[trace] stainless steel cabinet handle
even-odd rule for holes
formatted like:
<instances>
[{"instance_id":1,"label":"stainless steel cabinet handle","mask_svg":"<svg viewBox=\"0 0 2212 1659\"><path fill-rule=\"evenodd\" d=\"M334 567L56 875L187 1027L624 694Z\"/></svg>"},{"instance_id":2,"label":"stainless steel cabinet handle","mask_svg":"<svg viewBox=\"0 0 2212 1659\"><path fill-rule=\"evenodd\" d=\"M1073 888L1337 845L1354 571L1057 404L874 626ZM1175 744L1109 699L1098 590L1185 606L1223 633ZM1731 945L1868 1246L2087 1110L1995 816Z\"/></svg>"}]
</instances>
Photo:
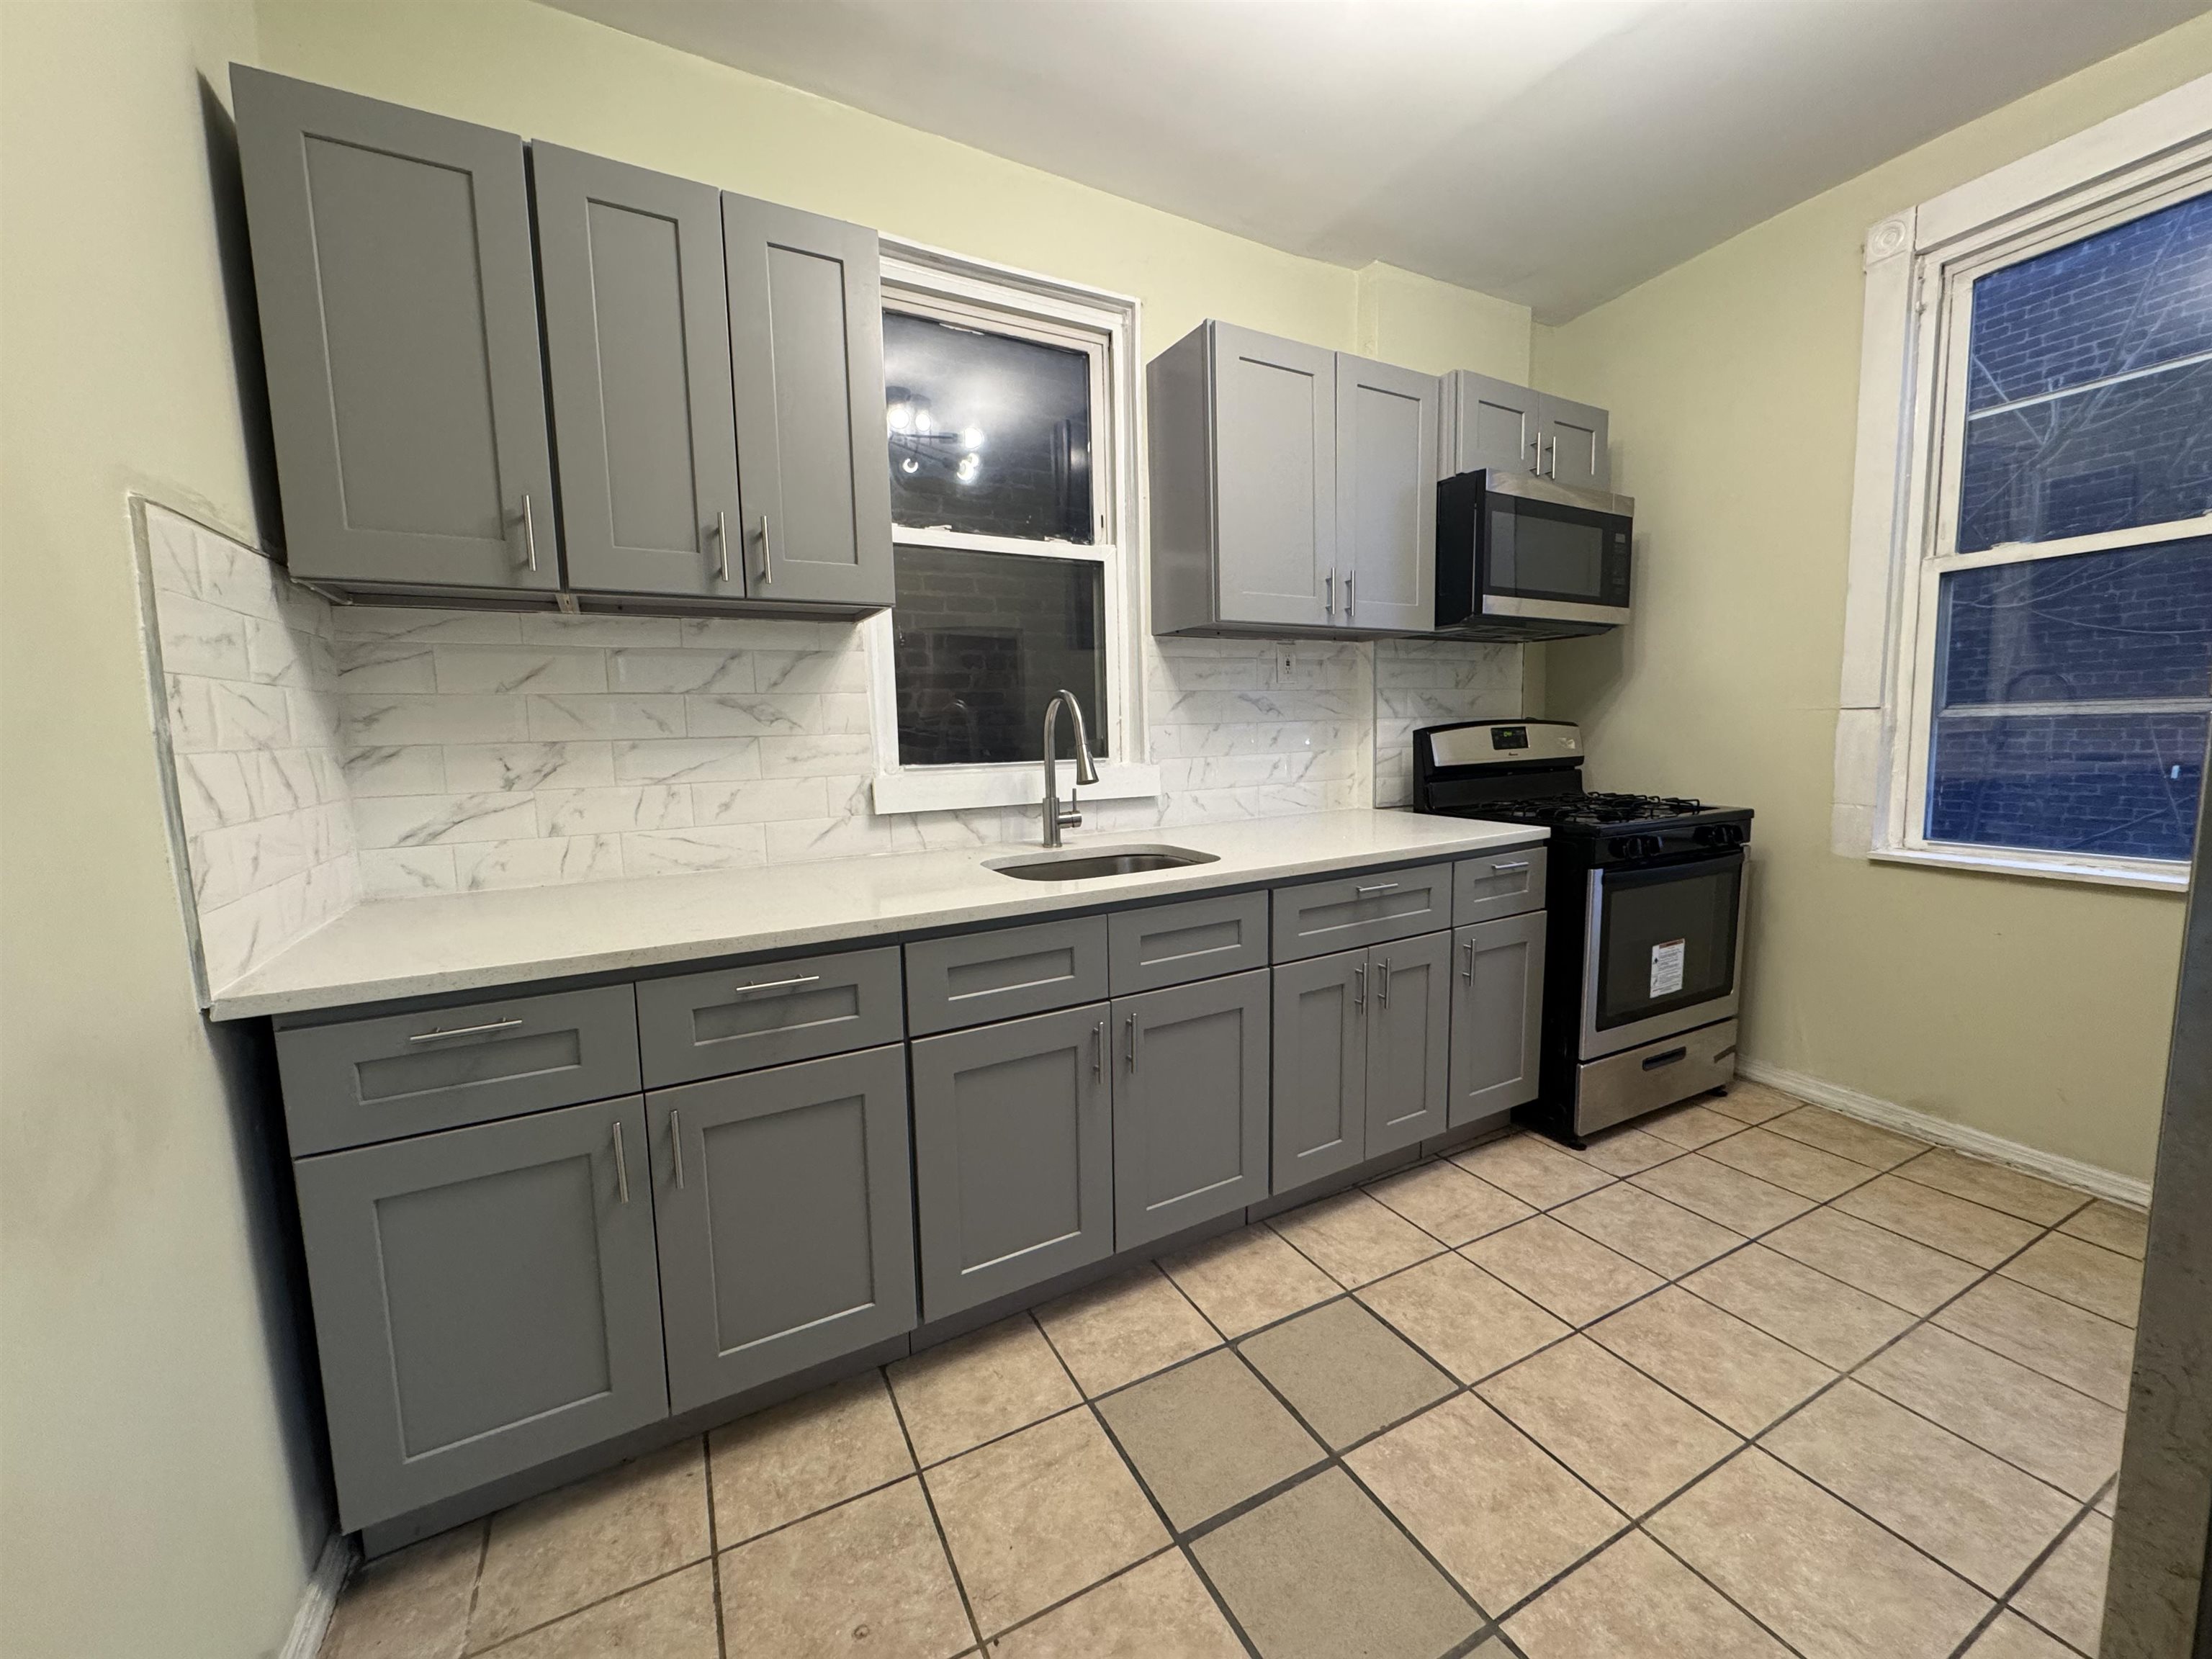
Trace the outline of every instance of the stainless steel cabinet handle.
<instances>
[{"instance_id":1,"label":"stainless steel cabinet handle","mask_svg":"<svg viewBox=\"0 0 2212 1659\"><path fill-rule=\"evenodd\" d=\"M1125 1042L1127 1067L1133 1073L1137 1069L1139 1056L1139 1022L1134 1013L1125 1016Z\"/></svg>"},{"instance_id":2,"label":"stainless steel cabinet handle","mask_svg":"<svg viewBox=\"0 0 2212 1659\"><path fill-rule=\"evenodd\" d=\"M1103 1018L1095 1024L1091 1036L1091 1072L1094 1079L1103 1076L1103 1057L1106 1023Z\"/></svg>"},{"instance_id":3,"label":"stainless steel cabinet handle","mask_svg":"<svg viewBox=\"0 0 2212 1659\"><path fill-rule=\"evenodd\" d=\"M522 497L522 516L528 569L534 574L538 570L539 563L535 538L533 503L531 494L526 490Z\"/></svg>"},{"instance_id":4,"label":"stainless steel cabinet handle","mask_svg":"<svg viewBox=\"0 0 2212 1659\"><path fill-rule=\"evenodd\" d=\"M1366 997L1367 969L1364 964L1354 966L1355 988L1353 1005L1356 1010L1365 1007Z\"/></svg>"},{"instance_id":5,"label":"stainless steel cabinet handle","mask_svg":"<svg viewBox=\"0 0 2212 1659\"><path fill-rule=\"evenodd\" d=\"M618 1192L621 1203L627 1206L630 1200L622 1121L617 1118L612 1127L613 1150L617 1170Z\"/></svg>"},{"instance_id":6,"label":"stainless steel cabinet handle","mask_svg":"<svg viewBox=\"0 0 2212 1659\"><path fill-rule=\"evenodd\" d=\"M1376 994L1378 1005L1388 1006L1389 1000L1389 989L1390 980L1390 965L1387 958L1382 958L1376 964Z\"/></svg>"},{"instance_id":7,"label":"stainless steel cabinet handle","mask_svg":"<svg viewBox=\"0 0 2212 1659\"><path fill-rule=\"evenodd\" d=\"M1492 866L1493 873L1498 874L1525 872L1531 866L1527 860L1510 862L1494 862Z\"/></svg>"},{"instance_id":8,"label":"stainless steel cabinet handle","mask_svg":"<svg viewBox=\"0 0 2212 1659\"><path fill-rule=\"evenodd\" d=\"M1543 435L1540 429L1532 439L1524 438L1524 442L1532 445L1534 453L1531 465L1532 473L1540 477L1542 473L1543 449Z\"/></svg>"},{"instance_id":9,"label":"stainless steel cabinet handle","mask_svg":"<svg viewBox=\"0 0 2212 1659\"><path fill-rule=\"evenodd\" d=\"M674 1178L677 1187L680 1189L685 1185L682 1151L682 1136L679 1109L672 1109L669 1121Z\"/></svg>"},{"instance_id":10,"label":"stainless steel cabinet handle","mask_svg":"<svg viewBox=\"0 0 2212 1659\"><path fill-rule=\"evenodd\" d=\"M737 985L732 988L733 994L743 994L783 989L812 984L819 981L820 975L806 975L770 981Z\"/></svg>"},{"instance_id":11,"label":"stainless steel cabinet handle","mask_svg":"<svg viewBox=\"0 0 2212 1659\"><path fill-rule=\"evenodd\" d=\"M525 1023L520 1018L512 1018L461 1028L437 1029L412 1036L407 1039L410 1043L482 1034L520 1027Z\"/></svg>"},{"instance_id":12,"label":"stainless steel cabinet handle","mask_svg":"<svg viewBox=\"0 0 2212 1659\"><path fill-rule=\"evenodd\" d=\"M1354 612L1356 569L1346 572L1345 581L1346 600L1346 619L1348 623L1352 619Z\"/></svg>"},{"instance_id":13,"label":"stainless steel cabinet handle","mask_svg":"<svg viewBox=\"0 0 2212 1659\"><path fill-rule=\"evenodd\" d=\"M1379 884L1357 886L1354 892L1360 896L1367 896L1397 890L1401 884L1395 881Z\"/></svg>"},{"instance_id":14,"label":"stainless steel cabinet handle","mask_svg":"<svg viewBox=\"0 0 2212 1659\"><path fill-rule=\"evenodd\" d=\"M762 556L762 579L764 585L772 581L772 545L770 520L765 514L762 518L760 533Z\"/></svg>"},{"instance_id":15,"label":"stainless steel cabinet handle","mask_svg":"<svg viewBox=\"0 0 2212 1659\"><path fill-rule=\"evenodd\" d=\"M1558 439L1555 434L1549 439L1550 449L1550 460L1547 476L1557 479Z\"/></svg>"},{"instance_id":16,"label":"stainless steel cabinet handle","mask_svg":"<svg viewBox=\"0 0 2212 1659\"><path fill-rule=\"evenodd\" d=\"M1465 959L1461 975L1462 979L1471 983L1474 978L1476 954L1476 942L1472 938L1463 942Z\"/></svg>"},{"instance_id":17,"label":"stainless steel cabinet handle","mask_svg":"<svg viewBox=\"0 0 2212 1659\"><path fill-rule=\"evenodd\" d=\"M1332 566L1324 575L1324 618L1334 617L1334 603L1335 571Z\"/></svg>"},{"instance_id":18,"label":"stainless steel cabinet handle","mask_svg":"<svg viewBox=\"0 0 2212 1659\"><path fill-rule=\"evenodd\" d=\"M726 511L718 512L716 532L720 564L720 580L726 585L731 580L730 558L726 522Z\"/></svg>"}]
</instances>

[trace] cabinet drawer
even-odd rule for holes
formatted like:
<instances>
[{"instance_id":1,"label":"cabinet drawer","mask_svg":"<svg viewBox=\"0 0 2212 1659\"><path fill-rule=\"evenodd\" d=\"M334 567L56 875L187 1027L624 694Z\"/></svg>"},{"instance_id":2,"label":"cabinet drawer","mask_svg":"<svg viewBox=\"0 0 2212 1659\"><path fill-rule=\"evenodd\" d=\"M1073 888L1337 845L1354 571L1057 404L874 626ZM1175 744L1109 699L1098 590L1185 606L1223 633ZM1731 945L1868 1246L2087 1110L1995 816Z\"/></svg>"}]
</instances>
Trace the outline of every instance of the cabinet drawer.
<instances>
[{"instance_id":1,"label":"cabinet drawer","mask_svg":"<svg viewBox=\"0 0 2212 1659\"><path fill-rule=\"evenodd\" d=\"M640 1087L635 1005L631 987L621 986L487 1001L406 1014L281 1030L276 1043L294 1155L317 1153L634 1092Z\"/></svg>"},{"instance_id":2,"label":"cabinet drawer","mask_svg":"<svg viewBox=\"0 0 2212 1659\"><path fill-rule=\"evenodd\" d=\"M1322 880L1275 890L1273 894L1273 960L1279 963L1302 959L1449 927L1450 924L1452 866L1437 864Z\"/></svg>"},{"instance_id":3,"label":"cabinet drawer","mask_svg":"<svg viewBox=\"0 0 2212 1659\"><path fill-rule=\"evenodd\" d=\"M895 945L875 949L775 962L639 983L637 1015L645 1083L655 1088L890 1043L902 1036L899 952Z\"/></svg>"},{"instance_id":4,"label":"cabinet drawer","mask_svg":"<svg viewBox=\"0 0 2212 1659\"><path fill-rule=\"evenodd\" d=\"M1108 993L1107 919L1089 917L927 940L906 946L906 987L909 1031L916 1036L1103 1000Z\"/></svg>"},{"instance_id":5,"label":"cabinet drawer","mask_svg":"<svg viewBox=\"0 0 2212 1659\"><path fill-rule=\"evenodd\" d=\"M1264 967L1267 963L1267 900L1265 893L1255 892L1118 911L1108 917L1111 989L1118 996Z\"/></svg>"},{"instance_id":6,"label":"cabinet drawer","mask_svg":"<svg viewBox=\"0 0 2212 1659\"><path fill-rule=\"evenodd\" d=\"M1547 848L1535 845L1460 860L1455 866L1453 920L1457 927L1545 908Z\"/></svg>"}]
</instances>

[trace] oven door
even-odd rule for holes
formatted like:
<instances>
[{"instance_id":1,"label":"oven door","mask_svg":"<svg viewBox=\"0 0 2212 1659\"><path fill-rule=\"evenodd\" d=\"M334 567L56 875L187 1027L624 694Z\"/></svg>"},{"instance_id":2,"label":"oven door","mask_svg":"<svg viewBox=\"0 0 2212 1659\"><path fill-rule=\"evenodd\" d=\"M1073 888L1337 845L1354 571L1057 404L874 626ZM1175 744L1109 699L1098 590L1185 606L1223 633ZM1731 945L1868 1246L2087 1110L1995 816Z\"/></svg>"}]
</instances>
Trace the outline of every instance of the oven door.
<instances>
[{"instance_id":1,"label":"oven door","mask_svg":"<svg viewBox=\"0 0 2212 1659\"><path fill-rule=\"evenodd\" d=\"M1579 1059L1589 1060L1737 1014L1747 866L1741 850L1655 866L1597 868L1588 876Z\"/></svg>"},{"instance_id":2,"label":"oven door","mask_svg":"<svg viewBox=\"0 0 2212 1659\"><path fill-rule=\"evenodd\" d=\"M1629 618L1632 503L1626 497L1566 489L1544 480L1492 471L1486 481L1478 526L1480 609L1486 617L1621 624Z\"/></svg>"}]
</instances>

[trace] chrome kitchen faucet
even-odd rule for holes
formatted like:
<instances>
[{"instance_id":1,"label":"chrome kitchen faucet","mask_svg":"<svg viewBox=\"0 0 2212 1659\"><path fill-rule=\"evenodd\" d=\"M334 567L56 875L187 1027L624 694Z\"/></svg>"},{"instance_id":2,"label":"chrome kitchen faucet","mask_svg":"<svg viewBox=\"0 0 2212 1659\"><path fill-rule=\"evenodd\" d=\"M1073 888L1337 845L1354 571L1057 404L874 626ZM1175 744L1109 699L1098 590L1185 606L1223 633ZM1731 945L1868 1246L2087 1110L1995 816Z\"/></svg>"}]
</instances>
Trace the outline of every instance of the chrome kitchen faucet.
<instances>
[{"instance_id":1,"label":"chrome kitchen faucet","mask_svg":"<svg viewBox=\"0 0 2212 1659\"><path fill-rule=\"evenodd\" d=\"M1055 749L1057 715L1065 703L1073 720L1075 745L1076 785L1095 785L1098 781L1080 705L1073 693L1062 688L1048 702L1043 714L1042 738L1043 792L1042 796L1042 843L1047 848L1060 847L1062 828L1080 827L1083 818L1074 802L1073 786L1070 787L1068 808L1063 812L1059 802Z\"/></svg>"}]
</instances>

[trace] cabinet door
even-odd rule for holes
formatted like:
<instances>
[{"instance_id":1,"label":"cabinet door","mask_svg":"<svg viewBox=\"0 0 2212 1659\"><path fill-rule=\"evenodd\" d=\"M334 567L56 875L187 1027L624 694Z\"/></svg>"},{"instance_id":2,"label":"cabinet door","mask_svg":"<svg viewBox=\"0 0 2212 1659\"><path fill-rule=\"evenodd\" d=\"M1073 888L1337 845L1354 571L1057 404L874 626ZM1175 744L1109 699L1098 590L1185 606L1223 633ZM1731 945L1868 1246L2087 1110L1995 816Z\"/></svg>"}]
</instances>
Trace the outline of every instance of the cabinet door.
<instances>
[{"instance_id":1,"label":"cabinet door","mask_svg":"<svg viewBox=\"0 0 2212 1659\"><path fill-rule=\"evenodd\" d=\"M1447 1126L1451 935L1439 931L1370 950L1370 1030L1365 1156L1373 1157L1442 1133Z\"/></svg>"},{"instance_id":2,"label":"cabinet door","mask_svg":"<svg viewBox=\"0 0 2212 1659\"><path fill-rule=\"evenodd\" d=\"M734 597L744 590L733 547L725 561L720 532L740 522L719 191L708 186L538 142L531 155L549 379L556 428L568 586L584 592Z\"/></svg>"},{"instance_id":3,"label":"cabinet door","mask_svg":"<svg viewBox=\"0 0 2212 1659\"><path fill-rule=\"evenodd\" d=\"M671 1409L681 1413L911 1329L916 1322L904 1049L894 1045L653 1092L647 1102Z\"/></svg>"},{"instance_id":4,"label":"cabinet door","mask_svg":"<svg viewBox=\"0 0 2212 1659\"><path fill-rule=\"evenodd\" d=\"M1546 912L1538 911L1456 929L1453 945L1449 1127L1458 1128L1535 1099L1539 1091L1539 1053L1546 943Z\"/></svg>"},{"instance_id":5,"label":"cabinet door","mask_svg":"<svg viewBox=\"0 0 2212 1659\"><path fill-rule=\"evenodd\" d=\"M1468 371L1455 371L1451 376L1453 429L1443 472L1448 476L1480 469L1528 472L1535 471L1539 395L1529 389Z\"/></svg>"},{"instance_id":6,"label":"cabinet door","mask_svg":"<svg viewBox=\"0 0 2212 1659\"><path fill-rule=\"evenodd\" d=\"M233 80L290 571L296 576L367 586L551 590L558 586L558 561L523 148L520 137L237 66Z\"/></svg>"},{"instance_id":7,"label":"cabinet door","mask_svg":"<svg viewBox=\"0 0 2212 1659\"><path fill-rule=\"evenodd\" d=\"M1269 979L1266 969L1121 998L1112 1004L1115 1074L1113 1085L1115 1249L1126 1250L1256 1201L1268 1193L1269 1055Z\"/></svg>"},{"instance_id":8,"label":"cabinet door","mask_svg":"<svg viewBox=\"0 0 2212 1659\"><path fill-rule=\"evenodd\" d=\"M739 466L744 503L744 586L750 598L883 607L893 599L878 240L874 231L771 204L726 194L722 202Z\"/></svg>"},{"instance_id":9,"label":"cabinet door","mask_svg":"<svg viewBox=\"0 0 2212 1659\"><path fill-rule=\"evenodd\" d=\"M1334 353L1215 322L1211 324L1212 457L1218 620L1233 624L1288 623L1307 628L1340 623L1343 585L1337 574Z\"/></svg>"},{"instance_id":10,"label":"cabinet door","mask_svg":"<svg viewBox=\"0 0 2212 1659\"><path fill-rule=\"evenodd\" d=\"M1337 566L1343 583L1341 617L1347 625L1401 633L1431 631L1435 620L1435 522L1441 383L1434 377L1340 353L1336 359Z\"/></svg>"},{"instance_id":11,"label":"cabinet door","mask_svg":"<svg viewBox=\"0 0 2212 1659\"><path fill-rule=\"evenodd\" d=\"M1359 1162L1364 1155L1367 1074L1366 951L1351 951L1273 969L1273 1122L1270 1191L1281 1194Z\"/></svg>"},{"instance_id":12,"label":"cabinet door","mask_svg":"<svg viewBox=\"0 0 2212 1659\"><path fill-rule=\"evenodd\" d=\"M624 1432L668 1414L643 1103L635 1096L302 1159L295 1167L343 1528L349 1532Z\"/></svg>"},{"instance_id":13,"label":"cabinet door","mask_svg":"<svg viewBox=\"0 0 2212 1659\"><path fill-rule=\"evenodd\" d=\"M1609 489L1608 414L1603 410L1542 393L1535 395L1540 422L1539 434L1544 448L1543 475L1566 487L1590 489Z\"/></svg>"},{"instance_id":14,"label":"cabinet door","mask_svg":"<svg viewBox=\"0 0 2212 1659\"><path fill-rule=\"evenodd\" d=\"M1103 1258L1112 1250L1113 1172L1106 1046L1109 1006L1102 1003L916 1041L911 1044L917 1198L924 1317L935 1320Z\"/></svg>"}]
</instances>

